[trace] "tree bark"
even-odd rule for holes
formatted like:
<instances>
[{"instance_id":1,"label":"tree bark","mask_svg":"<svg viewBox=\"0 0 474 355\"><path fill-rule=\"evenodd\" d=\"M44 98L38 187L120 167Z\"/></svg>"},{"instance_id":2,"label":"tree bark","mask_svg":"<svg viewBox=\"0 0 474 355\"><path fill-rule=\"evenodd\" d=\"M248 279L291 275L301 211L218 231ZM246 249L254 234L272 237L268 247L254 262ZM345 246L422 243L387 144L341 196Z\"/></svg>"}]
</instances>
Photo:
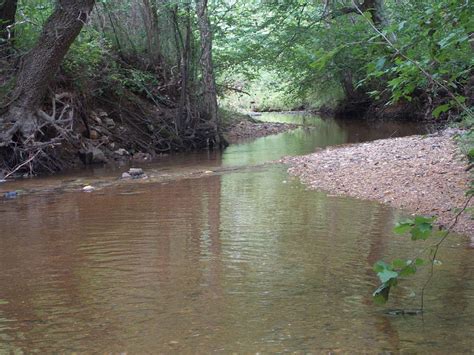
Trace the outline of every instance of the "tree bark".
<instances>
[{"instance_id":1,"label":"tree bark","mask_svg":"<svg viewBox=\"0 0 474 355\"><path fill-rule=\"evenodd\" d=\"M52 80L71 45L80 32L89 17L96 0L58 0L54 11L45 24L37 43L22 59L22 63L6 114L0 117L0 146L6 144L17 131L21 132L23 136L29 136L35 132L36 126L36 114L47 92L48 87Z\"/></svg>"},{"instance_id":2,"label":"tree bark","mask_svg":"<svg viewBox=\"0 0 474 355\"><path fill-rule=\"evenodd\" d=\"M3 45L8 42L12 40L14 36L14 31L12 27L9 31L8 27L15 23L15 18L17 7L17 0L0 0L0 45Z\"/></svg>"},{"instance_id":3,"label":"tree bark","mask_svg":"<svg viewBox=\"0 0 474 355\"><path fill-rule=\"evenodd\" d=\"M333 17L354 13L355 14L360 14L359 10L360 12L368 12L371 14L372 20L374 24L377 28L382 29L389 25L389 21L385 11L384 0L366 0L361 4L357 1L353 1L353 6L348 6L340 8L336 10L330 15Z\"/></svg>"},{"instance_id":4,"label":"tree bark","mask_svg":"<svg viewBox=\"0 0 474 355\"><path fill-rule=\"evenodd\" d=\"M208 0L196 0L198 23L200 33L201 45L201 60L200 60L203 78L204 94L204 112L208 117L213 126L215 137L215 142L218 147L221 143L220 141L218 115L217 93L214 74L213 72L212 49L212 34L208 12Z\"/></svg>"},{"instance_id":5,"label":"tree bark","mask_svg":"<svg viewBox=\"0 0 474 355\"><path fill-rule=\"evenodd\" d=\"M142 0L143 6L143 13L144 25L146 33L147 41L147 48L150 58L155 65L159 65L161 61L160 40L159 24L158 19L157 8L155 3L149 0Z\"/></svg>"},{"instance_id":6,"label":"tree bark","mask_svg":"<svg viewBox=\"0 0 474 355\"><path fill-rule=\"evenodd\" d=\"M365 0L363 4L363 11L367 11L371 14L372 20L377 28L382 29L388 26L389 22L385 12L384 0Z\"/></svg>"}]
</instances>

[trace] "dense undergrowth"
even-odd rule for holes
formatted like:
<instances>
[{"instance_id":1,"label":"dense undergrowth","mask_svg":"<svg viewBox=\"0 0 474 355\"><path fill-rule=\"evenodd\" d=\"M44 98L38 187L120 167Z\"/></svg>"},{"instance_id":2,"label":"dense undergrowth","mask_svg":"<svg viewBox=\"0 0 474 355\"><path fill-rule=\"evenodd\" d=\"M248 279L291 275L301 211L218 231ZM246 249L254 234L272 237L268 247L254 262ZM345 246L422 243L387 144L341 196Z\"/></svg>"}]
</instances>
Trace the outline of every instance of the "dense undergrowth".
<instances>
[{"instance_id":1,"label":"dense undergrowth","mask_svg":"<svg viewBox=\"0 0 474 355\"><path fill-rule=\"evenodd\" d=\"M13 174L54 172L84 163L107 163L137 155L149 158L164 152L211 148L226 142L216 142L216 127L205 107L206 89L203 82L200 59L202 52L198 29L196 10L187 4L113 0L98 2L88 21L71 46L49 86L48 91L40 110L55 121L51 124L38 124L38 130L34 137L34 143L25 148L28 138L13 138L11 144L0 146L1 171L9 176ZM36 46L44 27L55 8L57 2L46 0L19 0L13 39L9 44L0 43L2 51L0 71L0 97L4 113L15 98L13 94L24 56Z\"/></svg>"}]
</instances>

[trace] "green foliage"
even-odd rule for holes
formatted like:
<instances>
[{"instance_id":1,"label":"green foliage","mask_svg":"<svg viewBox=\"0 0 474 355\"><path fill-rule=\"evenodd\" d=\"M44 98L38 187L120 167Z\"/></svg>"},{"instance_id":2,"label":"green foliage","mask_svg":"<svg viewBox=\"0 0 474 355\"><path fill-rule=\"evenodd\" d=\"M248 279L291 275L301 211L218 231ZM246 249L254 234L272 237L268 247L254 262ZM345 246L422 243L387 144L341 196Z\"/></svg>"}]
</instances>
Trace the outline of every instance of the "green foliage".
<instances>
[{"instance_id":1,"label":"green foliage","mask_svg":"<svg viewBox=\"0 0 474 355\"><path fill-rule=\"evenodd\" d=\"M435 217L416 216L416 217L404 220L397 223L395 229L394 227L394 232L398 234L404 234L409 232L412 240L426 240L431 236L433 228L433 222L435 221Z\"/></svg>"},{"instance_id":2,"label":"green foliage","mask_svg":"<svg viewBox=\"0 0 474 355\"><path fill-rule=\"evenodd\" d=\"M15 36L15 46L21 50L26 50L30 48L35 44L44 24L53 10L54 5L54 1L48 0L18 0L18 9L16 17Z\"/></svg>"},{"instance_id":3,"label":"green foliage","mask_svg":"<svg viewBox=\"0 0 474 355\"><path fill-rule=\"evenodd\" d=\"M217 69L225 76L227 72L245 74L250 79L254 79L257 72L263 67L276 73L289 83L283 91L285 95L302 98L315 97L323 98L328 89L333 93L345 90L346 96L353 95L347 82L352 82L359 94L363 93L390 104L400 101L432 102L433 117L438 118L461 112L460 106L465 102L464 94L474 62L468 36L474 31L474 4L470 1L461 3L450 0L431 0L399 3L393 0L386 0L388 23L380 31L392 42L392 47L372 26L369 14L347 16L339 12L342 2L329 2L330 6L324 14L324 2L262 2L257 0L232 4L221 2L215 3L216 46ZM449 95L447 89L456 97Z\"/></svg>"},{"instance_id":4,"label":"green foliage","mask_svg":"<svg viewBox=\"0 0 474 355\"><path fill-rule=\"evenodd\" d=\"M374 65L379 59L375 59L367 67L367 76L363 80L364 84L373 83L373 80L385 79L392 103L402 100L410 101L424 92L440 103L434 107L432 114L436 119L453 108L459 110L459 104L465 103L465 98L461 95L468 84L469 73L472 69L473 59L469 41L469 35L474 27L474 23L472 15L474 8L472 2L467 2L461 5L456 1L438 0L409 4L405 7L396 7L393 14L395 19L392 24L386 31L395 35L394 48L385 48L389 59L382 67ZM455 100L447 95L446 88L456 95Z\"/></svg>"},{"instance_id":5,"label":"green foliage","mask_svg":"<svg viewBox=\"0 0 474 355\"><path fill-rule=\"evenodd\" d=\"M378 288L374 291L373 296L374 302L378 304L383 304L388 301L391 289L396 286L402 278L416 274L417 268L426 264L426 260L419 258L415 258L409 260L397 259L388 264L382 261L377 261L374 265L374 269L381 283ZM416 216L414 218L406 219L397 223L393 231L397 234L410 234L412 240L425 240L434 235L433 230L434 217Z\"/></svg>"},{"instance_id":6,"label":"green foliage","mask_svg":"<svg viewBox=\"0 0 474 355\"><path fill-rule=\"evenodd\" d=\"M63 67L68 74L84 78L89 78L94 76L103 63L105 57L108 53L110 47L106 42L102 40L99 33L92 28L86 28L78 37L71 47L63 63Z\"/></svg>"}]
</instances>

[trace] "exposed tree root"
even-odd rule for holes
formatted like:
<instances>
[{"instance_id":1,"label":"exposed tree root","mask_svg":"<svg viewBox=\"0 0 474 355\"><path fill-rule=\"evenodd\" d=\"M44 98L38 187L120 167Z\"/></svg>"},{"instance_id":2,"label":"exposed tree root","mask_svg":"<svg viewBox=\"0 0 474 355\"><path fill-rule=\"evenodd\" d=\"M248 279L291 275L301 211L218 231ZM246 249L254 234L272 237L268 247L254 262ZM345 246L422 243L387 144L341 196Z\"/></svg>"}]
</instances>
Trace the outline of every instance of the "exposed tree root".
<instances>
[{"instance_id":1,"label":"exposed tree root","mask_svg":"<svg viewBox=\"0 0 474 355\"><path fill-rule=\"evenodd\" d=\"M50 103L26 118L12 118L7 122L13 122L0 139L0 170L6 178L10 177L58 172L82 164L104 163L125 159L136 154L148 154L152 156L169 151L185 151L219 147L215 139L215 128L209 121L203 118L196 112L191 112L193 124L189 124L181 129L175 123L178 112L177 108L156 105L130 93L125 97L115 97L111 94L88 100L93 103L88 108L83 98L78 98L70 92L62 92L51 97ZM127 154L117 155L121 148ZM226 141L221 136L221 143ZM4 127L9 123L2 122Z\"/></svg>"}]
</instances>

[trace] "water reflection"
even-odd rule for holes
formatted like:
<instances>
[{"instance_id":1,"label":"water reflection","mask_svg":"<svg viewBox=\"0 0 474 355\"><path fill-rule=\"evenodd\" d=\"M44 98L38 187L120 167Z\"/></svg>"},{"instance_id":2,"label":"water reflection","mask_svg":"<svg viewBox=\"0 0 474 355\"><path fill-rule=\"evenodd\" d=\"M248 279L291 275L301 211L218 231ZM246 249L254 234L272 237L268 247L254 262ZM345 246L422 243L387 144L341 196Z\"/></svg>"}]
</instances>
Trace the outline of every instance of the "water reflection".
<instances>
[{"instance_id":1,"label":"water reflection","mask_svg":"<svg viewBox=\"0 0 474 355\"><path fill-rule=\"evenodd\" d=\"M370 294L377 283L370 266L378 259L414 255L413 245L390 232L398 212L375 203L331 196L307 190L296 181L289 179L283 167L271 166L258 170L248 169L222 175L152 184L122 185L91 194L75 193L25 196L17 200L0 202L0 352L120 352L141 353L238 352L329 351L352 352L447 352L466 353L473 351L474 299L473 256L466 239L452 238L440 256L443 261L427 294L427 314L422 317L390 317L373 305ZM295 132L231 148L222 156L212 158L213 164L226 166L261 163L292 151L310 149L311 144L331 144L348 140L347 131L334 128L317 139ZM415 307L419 300L411 294L419 291L416 282L427 276L423 272L398 290L390 307ZM294 142L302 139L300 147Z\"/></svg>"},{"instance_id":2,"label":"water reflection","mask_svg":"<svg viewBox=\"0 0 474 355\"><path fill-rule=\"evenodd\" d=\"M179 352L240 351L310 351L435 350L468 351L472 349L470 334L474 317L473 296L474 282L465 276L472 268L472 257L464 245L454 245L442 255L444 262L429 295L429 311L423 325L420 318L391 318L372 305L370 297L375 281L370 269L374 260L395 253L411 254L412 250L390 232L395 211L370 202L330 197L322 193L306 191L297 181L284 182L287 177L282 168L270 168L266 171L237 173L152 186L127 187L98 194L67 194L47 198L38 196L2 206L3 229L0 256L0 299L8 301L0 304L0 351L20 349L26 352L79 351ZM409 297L413 283L409 283L397 293L404 305L416 302Z\"/></svg>"}]
</instances>

